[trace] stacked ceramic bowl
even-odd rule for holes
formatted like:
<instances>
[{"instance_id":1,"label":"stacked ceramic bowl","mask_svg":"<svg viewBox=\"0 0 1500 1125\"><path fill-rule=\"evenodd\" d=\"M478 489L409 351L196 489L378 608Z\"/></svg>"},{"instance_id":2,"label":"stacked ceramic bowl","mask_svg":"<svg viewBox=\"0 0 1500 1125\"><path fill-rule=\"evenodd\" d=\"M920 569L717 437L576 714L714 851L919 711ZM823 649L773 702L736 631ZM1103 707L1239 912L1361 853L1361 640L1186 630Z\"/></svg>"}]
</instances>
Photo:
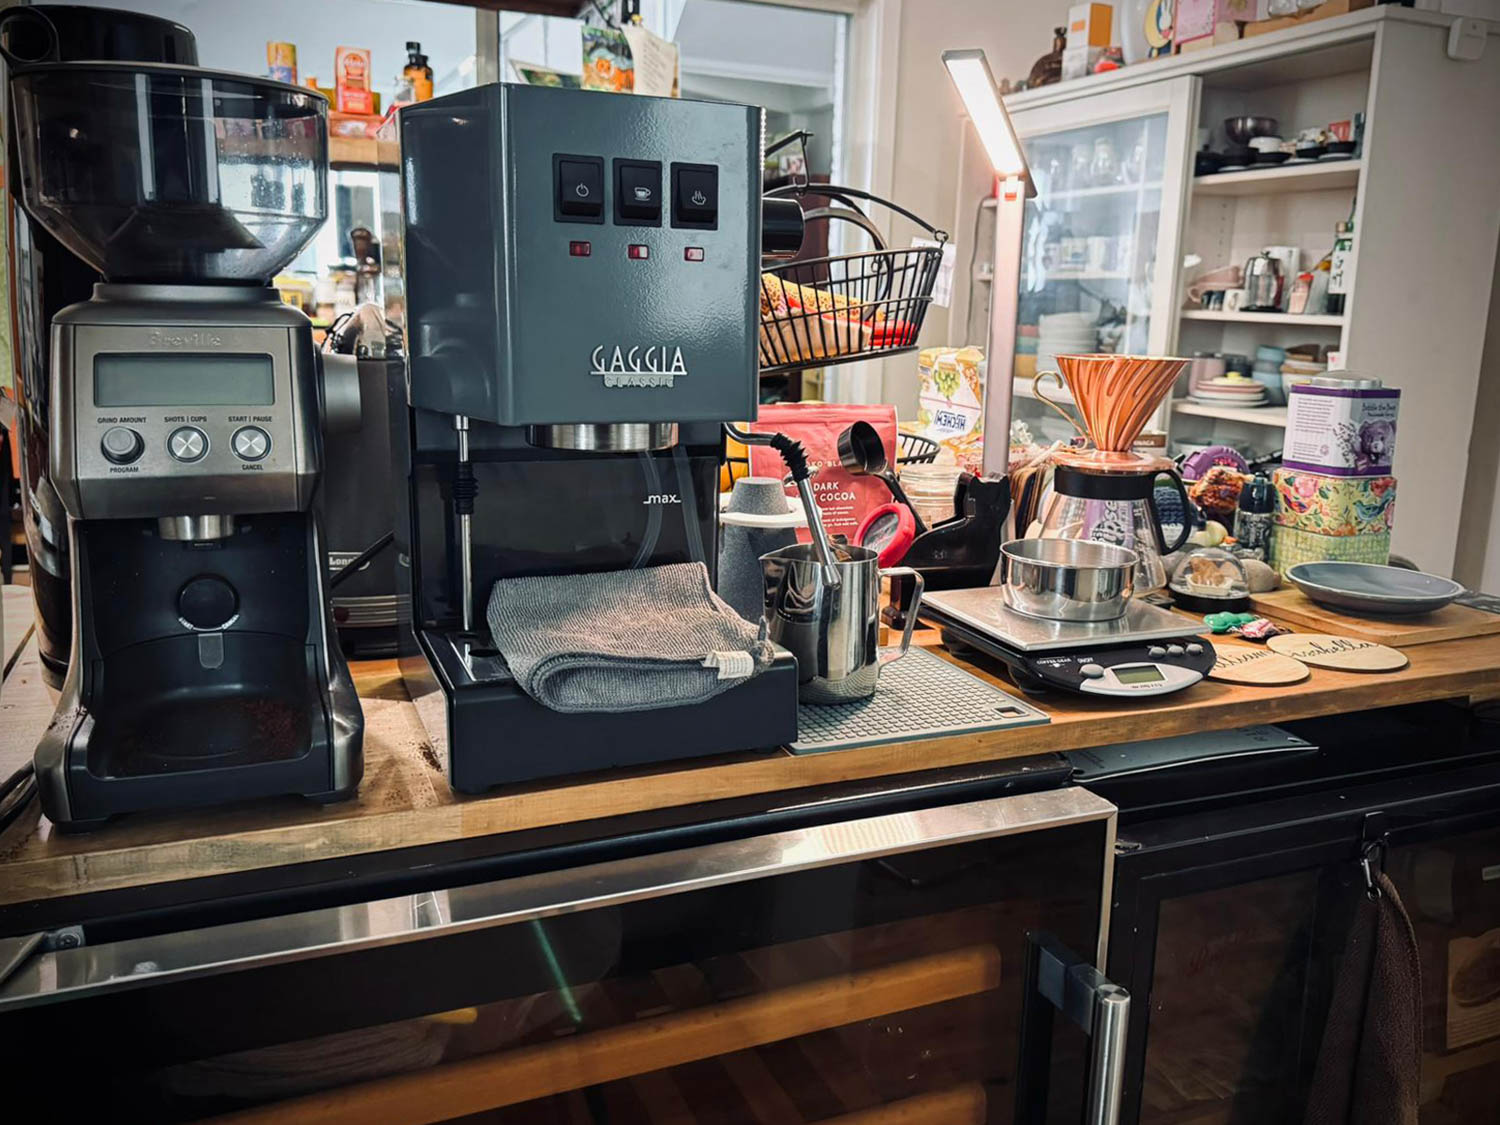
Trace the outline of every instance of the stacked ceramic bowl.
<instances>
[{"instance_id":1,"label":"stacked ceramic bowl","mask_svg":"<svg viewBox=\"0 0 1500 1125\"><path fill-rule=\"evenodd\" d=\"M1234 374L1205 380L1195 386L1190 396L1190 401L1204 405L1250 408L1267 405L1268 399L1266 387L1260 383Z\"/></svg>"},{"instance_id":2,"label":"stacked ceramic bowl","mask_svg":"<svg viewBox=\"0 0 1500 1125\"><path fill-rule=\"evenodd\" d=\"M1098 337L1093 314L1080 312L1043 315L1039 318L1037 350L1037 371L1057 370L1056 355L1092 354L1098 351Z\"/></svg>"}]
</instances>

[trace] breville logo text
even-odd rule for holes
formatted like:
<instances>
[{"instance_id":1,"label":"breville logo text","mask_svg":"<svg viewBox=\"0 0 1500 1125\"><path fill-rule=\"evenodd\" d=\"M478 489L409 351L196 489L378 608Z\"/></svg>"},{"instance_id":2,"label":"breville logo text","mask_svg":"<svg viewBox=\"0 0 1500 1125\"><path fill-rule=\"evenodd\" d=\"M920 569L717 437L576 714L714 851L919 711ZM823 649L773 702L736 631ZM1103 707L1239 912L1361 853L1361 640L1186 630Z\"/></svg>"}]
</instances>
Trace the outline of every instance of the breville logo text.
<instances>
[{"instance_id":1,"label":"breville logo text","mask_svg":"<svg viewBox=\"0 0 1500 1125\"><path fill-rule=\"evenodd\" d=\"M649 494L642 503L645 505L658 505L681 504L680 496L677 494Z\"/></svg>"},{"instance_id":2,"label":"breville logo text","mask_svg":"<svg viewBox=\"0 0 1500 1125\"><path fill-rule=\"evenodd\" d=\"M674 387L675 376L686 376L687 372L681 348L668 345L623 348L617 345L611 348L601 345L595 348L591 356L591 373L603 377L607 387Z\"/></svg>"},{"instance_id":3,"label":"breville logo text","mask_svg":"<svg viewBox=\"0 0 1500 1125\"><path fill-rule=\"evenodd\" d=\"M150 346L170 349L187 348L222 347L224 342L222 336L212 331L196 331L176 333L154 330L148 337Z\"/></svg>"}]
</instances>

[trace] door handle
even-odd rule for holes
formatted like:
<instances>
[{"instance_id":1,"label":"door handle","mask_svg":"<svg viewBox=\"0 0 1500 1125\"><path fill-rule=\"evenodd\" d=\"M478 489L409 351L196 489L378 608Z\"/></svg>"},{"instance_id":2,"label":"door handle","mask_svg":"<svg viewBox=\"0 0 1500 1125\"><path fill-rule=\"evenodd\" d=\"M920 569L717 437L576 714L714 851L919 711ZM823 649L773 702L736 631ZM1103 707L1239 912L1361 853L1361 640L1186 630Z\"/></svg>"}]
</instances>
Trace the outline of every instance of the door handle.
<instances>
[{"instance_id":1,"label":"door handle","mask_svg":"<svg viewBox=\"0 0 1500 1125\"><path fill-rule=\"evenodd\" d=\"M1130 1002L1129 992L1109 979L1085 959L1074 953L1049 933L1028 933L1017 1093L1016 1120L1024 1124L1045 1121L1050 1063L1053 1014L1059 1011L1090 1038L1089 1064L1082 1117L1083 1125L1117 1125L1120 1118Z\"/></svg>"}]
</instances>

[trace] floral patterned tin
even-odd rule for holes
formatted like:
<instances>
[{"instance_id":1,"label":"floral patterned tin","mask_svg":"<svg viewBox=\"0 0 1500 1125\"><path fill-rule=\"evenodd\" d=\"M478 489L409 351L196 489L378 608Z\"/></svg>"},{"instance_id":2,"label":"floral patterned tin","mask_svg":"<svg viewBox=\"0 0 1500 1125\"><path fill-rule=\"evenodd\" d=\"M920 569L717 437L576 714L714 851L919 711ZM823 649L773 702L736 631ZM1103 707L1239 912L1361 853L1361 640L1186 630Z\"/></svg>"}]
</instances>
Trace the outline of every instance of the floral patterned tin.
<instances>
[{"instance_id":1,"label":"floral patterned tin","mask_svg":"<svg viewBox=\"0 0 1500 1125\"><path fill-rule=\"evenodd\" d=\"M1343 477L1283 468L1275 470L1273 481L1276 492L1276 521L1278 525L1329 536L1347 536L1388 533L1393 529L1397 479L1391 476Z\"/></svg>"}]
</instances>

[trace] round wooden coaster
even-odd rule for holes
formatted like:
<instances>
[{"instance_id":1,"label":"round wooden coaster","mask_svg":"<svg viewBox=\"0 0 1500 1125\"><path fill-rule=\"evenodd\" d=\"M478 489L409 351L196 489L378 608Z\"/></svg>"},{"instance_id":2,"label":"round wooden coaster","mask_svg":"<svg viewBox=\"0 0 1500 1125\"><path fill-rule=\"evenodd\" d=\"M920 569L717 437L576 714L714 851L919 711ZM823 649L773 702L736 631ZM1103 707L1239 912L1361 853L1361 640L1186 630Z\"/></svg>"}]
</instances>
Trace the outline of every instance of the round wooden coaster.
<instances>
[{"instance_id":1,"label":"round wooden coaster","mask_svg":"<svg viewBox=\"0 0 1500 1125\"><path fill-rule=\"evenodd\" d=\"M1403 653L1387 646L1364 640L1327 634L1299 634L1295 633L1271 637L1267 643L1271 650L1312 665L1343 670L1368 672L1391 671L1406 667L1409 661Z\"/></svg>"},{"instance_id":2,"label":"round wooden coaster","mask_svg":"<svg viewBox=\"0 0 1500 1125\"><path fill-rule=\"evenodd\" d=\"M1310 669L1298 659L1259 647L1224 644L1216 638L1214 646L1218 657L1215 665L1207 674L1209 678L1228 682L1260 686L1284 685L1298 682L1310 676Z\"/></svg>"}]
</instances>

